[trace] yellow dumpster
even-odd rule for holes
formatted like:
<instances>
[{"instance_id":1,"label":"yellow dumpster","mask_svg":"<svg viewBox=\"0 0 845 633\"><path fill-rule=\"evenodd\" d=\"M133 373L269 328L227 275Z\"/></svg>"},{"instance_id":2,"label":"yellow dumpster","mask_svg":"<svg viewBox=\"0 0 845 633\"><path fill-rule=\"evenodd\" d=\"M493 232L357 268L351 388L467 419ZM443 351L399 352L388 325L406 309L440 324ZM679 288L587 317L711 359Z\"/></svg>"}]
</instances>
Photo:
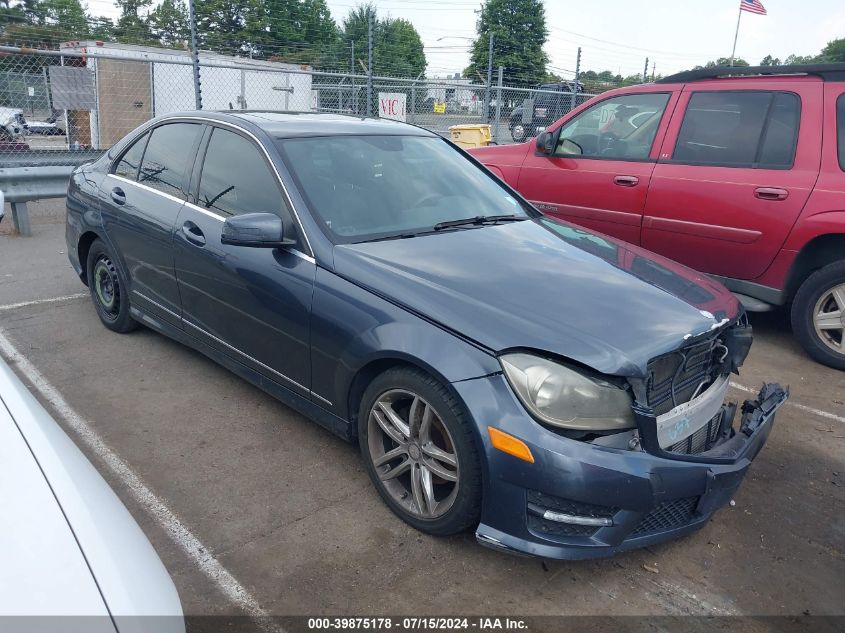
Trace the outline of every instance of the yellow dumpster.
<instances>
[{"instance_id":1,"label":"yellow dumpster","mask_svg":"<svg viewBox=\"0 0 845 633\"><path fill-rule=\"evenodd\" d=\"M491 132L491 126L488 124L463 124L448 127L451 134L451 141L464 149L481 147L489 145L492 139Z\"/></svg>"}]
</instances>

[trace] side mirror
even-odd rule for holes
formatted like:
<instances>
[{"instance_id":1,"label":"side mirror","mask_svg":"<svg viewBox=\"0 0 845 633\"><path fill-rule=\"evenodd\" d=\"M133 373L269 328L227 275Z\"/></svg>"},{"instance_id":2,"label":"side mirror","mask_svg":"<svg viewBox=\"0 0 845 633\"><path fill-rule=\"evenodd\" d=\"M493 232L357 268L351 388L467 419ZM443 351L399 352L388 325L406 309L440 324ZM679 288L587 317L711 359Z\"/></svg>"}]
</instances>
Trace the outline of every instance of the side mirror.
<instances>
[{"instance_id":1,"label":"side mirror","mask_svg":"<svg viewBox=\"0 0 845 633\"><path fill-rule=\"evenodd\" d=\"M544 131L537 136L536 143L536 151L539 153L551 156L554 150L554 134Z\"/></svg>"},{"instance_id":2,"label":"side mirror","mask_svg":"<svg viewBox=\"0 0 845 633\"><path fill-rule=\"evenodd\" d=\"M294 240L285 239L282 219L278 215L271 213L249 213L228 218L224 222L221 237L221 244L247 247L268 248L277 248L294 245Z\"/></svg>"}]
</instances>

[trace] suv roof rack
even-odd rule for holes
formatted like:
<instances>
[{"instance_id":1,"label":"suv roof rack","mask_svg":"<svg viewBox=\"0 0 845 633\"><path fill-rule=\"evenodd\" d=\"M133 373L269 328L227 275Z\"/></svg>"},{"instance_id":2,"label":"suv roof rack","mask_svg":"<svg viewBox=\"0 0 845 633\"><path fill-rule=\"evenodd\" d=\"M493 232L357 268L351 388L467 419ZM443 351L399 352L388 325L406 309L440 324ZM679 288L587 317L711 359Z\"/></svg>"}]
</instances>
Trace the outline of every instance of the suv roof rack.
<instances>
[{"instance_id":1,"label":"suv roof rack","mask_svg":"<svg viewBox=\"0 0 845 633\"><path fill-rule=\"evenodd\" d=\"M665 77L656 81L657 84L676 83L684 83L702 80L734 76L752 76L789 75L810 75L819 77L825 81L845 81L845 63L830 63L828 64L786 65L776 66L719 66L686 71Z\"/></svg>"}]
</instances>

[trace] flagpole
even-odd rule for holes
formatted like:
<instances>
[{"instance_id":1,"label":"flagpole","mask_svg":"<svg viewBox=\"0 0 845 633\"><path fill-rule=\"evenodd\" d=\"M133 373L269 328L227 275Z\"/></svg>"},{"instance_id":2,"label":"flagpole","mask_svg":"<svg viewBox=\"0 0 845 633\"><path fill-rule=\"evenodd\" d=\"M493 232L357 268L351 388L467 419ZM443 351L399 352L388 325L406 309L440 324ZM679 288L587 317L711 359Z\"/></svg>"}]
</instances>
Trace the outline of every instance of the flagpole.
<instances>
[{"instance_id":1,"label":"flagpole","mask_svg":"<svg viewBox=\"0 0 845 633\"><path fill-rule=\"evenodd\" d=\"M739 28L742 14L742 8L740 3L740 7L738 12L738 16L733 47L729 63L731 67L734 65L735 54Z\"/></svg>"}]
</instances>

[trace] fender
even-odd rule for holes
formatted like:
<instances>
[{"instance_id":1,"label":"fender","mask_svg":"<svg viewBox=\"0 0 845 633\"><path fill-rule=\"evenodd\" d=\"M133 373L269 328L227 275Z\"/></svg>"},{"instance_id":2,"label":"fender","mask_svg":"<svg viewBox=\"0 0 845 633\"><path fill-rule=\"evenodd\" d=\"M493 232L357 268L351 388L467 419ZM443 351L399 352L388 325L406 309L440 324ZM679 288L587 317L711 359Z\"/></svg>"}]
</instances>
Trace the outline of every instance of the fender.
<instances>
[{"instance_id":1,"label":"fender","mask_svg":"<svg viewBox=\"0 0 845 633\"><path fill-rule=\"evenodd\" d=\"M432 323L362 288L323 268L318 268L312 310L312 391L321 399L332 403L330 408L335 414L348 419L348 393L357 373L372 363L387 360L403 362L418 366L446 384L501 372L500 364L491 353L439 327L432 327Z\"/></svg>"}]
</instances>

